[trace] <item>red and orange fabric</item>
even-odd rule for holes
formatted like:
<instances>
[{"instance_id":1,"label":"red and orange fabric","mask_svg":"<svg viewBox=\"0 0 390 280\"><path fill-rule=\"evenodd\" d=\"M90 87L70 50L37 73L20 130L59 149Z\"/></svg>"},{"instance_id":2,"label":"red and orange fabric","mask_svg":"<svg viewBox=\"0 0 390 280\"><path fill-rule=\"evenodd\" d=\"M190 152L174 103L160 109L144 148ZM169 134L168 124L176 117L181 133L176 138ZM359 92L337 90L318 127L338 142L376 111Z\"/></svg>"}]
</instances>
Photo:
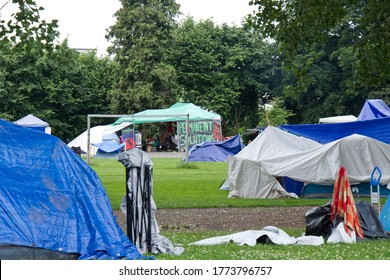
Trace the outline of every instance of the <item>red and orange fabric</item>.
<instances>
[{"instance_id":1,"label":"red and orange fabric","mask_svg":"<svg viewBox=\"0 0 390 280\"><path fill-rule=\"evenodd\" d=\"M342 166L339 171L339 173L334 186L331 209L331 222L334 222L336 216L343 218L344 226L345 230L350 237L353 230L357 234L355 235L364 238L364 234L360 224L354 200L348 179L347 173L344 167Z\"/></svg>"}]
</instances>

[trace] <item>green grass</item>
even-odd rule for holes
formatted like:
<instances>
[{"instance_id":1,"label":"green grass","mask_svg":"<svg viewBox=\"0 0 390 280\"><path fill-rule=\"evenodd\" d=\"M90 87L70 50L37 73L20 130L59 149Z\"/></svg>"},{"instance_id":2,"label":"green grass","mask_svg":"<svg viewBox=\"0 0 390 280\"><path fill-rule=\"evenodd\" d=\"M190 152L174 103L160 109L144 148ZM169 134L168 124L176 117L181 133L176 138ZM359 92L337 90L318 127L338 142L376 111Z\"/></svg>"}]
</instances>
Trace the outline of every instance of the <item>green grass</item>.
<instances>
[{"instance_id":1,"label":"green grass","mask_svg":"<svg viewBox=\"0 0 390 280\"><path fill-rule=\"evenodd\" d=\"M154 256L160 260L390 260L390 240L361 241L354 244L339 243L337 244L324 244L320 246L290 245L282 245L260 244L253 246L240 246L234 243L206 246L189 245L190 243L201 240L206 238L229 234L228 232L207 231L197 232L175 231L165 231L164 235L173 242L181 244L185 249L181 256L176 256L167 254ZM304 230L298 229L286 229L285 231L291 236L297 237L301 235Z\"/></svg>"},{"instance_id":2,"label":"green grass","mask_svg":"<svg viewBox=\"0 0 390 280\"><path fill-rule=\"evenodd\" d=\"M232 199L227 197L229 193L218 189L220 185L227 177L227 163L191 163L185 166L179 159L171 158L153 158L153 196L158 209L169 208L199 208L232 207L307 206L317 206L325 204L329 199ZM175 244L181 244L185 249L183 254L179 256L169 255L157 255L156 258L162 260L257 260L261 259L274 260L384 260L390 259L390 240L377 240L370 242L364 241L353 244L325 244L318 247L313 246L275 245L259 244L253 247L230 244L210 246L202 246L188 245L192 242L211 237L228 234L233 232L208 231L197 231L164 229L160 232ZM125 192L125 169L122 164L114 160L91 160L91 166L98 174L106 190L112 205L113 209L119 209L120 203ZM304 228L294 229L283 228L289 235L299 237L305 230ZM382 200L382 205L386 201Z\"/></svg>"},{"instance_id":3,"label":"green grass","mask_svg":"<svg viewBox=\"0 0 390 280\"><path fill-rule=\"evenodd\" d=\"M248 199L228 198L228 192L219 189L220 184L227 178L227 163L204 162L190 163L188 167L180 161L182 160L175 158L153 158L153 197L156 203L158 209L171 208L204 208L227 207L257 207L261 206L265 207L274 206L317 206L326 203L329 199ZM91 166L98 174L106 190L111 202L113 209L118 209L123 196L125 192L125 169L123 165L115 160L109 159L97 159L91 161Z\"/></svg>"}]
</instances>

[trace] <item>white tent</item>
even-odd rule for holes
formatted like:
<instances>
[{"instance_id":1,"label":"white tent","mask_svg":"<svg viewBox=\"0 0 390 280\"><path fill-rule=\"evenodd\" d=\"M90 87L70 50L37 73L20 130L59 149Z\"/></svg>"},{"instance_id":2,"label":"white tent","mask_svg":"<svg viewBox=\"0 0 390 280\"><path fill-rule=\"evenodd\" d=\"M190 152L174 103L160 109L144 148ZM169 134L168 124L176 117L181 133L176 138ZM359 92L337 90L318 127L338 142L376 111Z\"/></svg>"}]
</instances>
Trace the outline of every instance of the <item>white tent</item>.
<instances>
[{"instance_id":1,"label":"white tent","mask_svg":"<svg viewBox=\"0 0 390 280\"><path fill-rule=\"evenodd\" d=\"M114 133L130 125L131 123L125 122L119 125L113 125L95 126L90 129L90 154L95 155L98 149L92 144L97 144L107 140L115 140L119 141L118 136ZM69 147L80 147L82 151L87 152L88 142L88 134L87 130L78 136L73 140L66 145Z\"/></svg>"},{"instance_id":2,"label":"white tent","mask_svg":"<svg viewBox=\"0 0 390 280\"><path fill-rule=\"evenodd\" d=\"M357 117L356 117L352 115L343 115L341 116L336 116L320 118L319 121L319 123L339 123L350 122L357 121Z\"/></svg>"},{"instance_id":3,"label":"white tent","mask_svg":"<svg viewBox=\"0 0 390 280\"><path fill-rule=\"evenodd\" d=\"M286 176L305 183L328 184L334 184L339 168L343 165L346 169L351 183L369 182L372 171L376 165L380 168L390 166L390 145L365 136L357 135L349 136L324 145L302 137L297 136L273 127L269 127L260 134L253 142L236 155L228 158L228 177L232 190L229 195L233 197L254 198L267 198L286 197L290 196L275 178L279 176ZM390 174L382 174L381 185L390 182Z\"/></svg>"},{"instance_id":4,"label":"white tent","mask_svg":"<svg viewBox=\"0 0 390 280\"><path fill-rule=\"evenodd\" d=\"M293 155L288 155L281 157L276 157L263 160L262 165L266 172L275 176L286 176L296 180L323 185L333 185L337 177L338 172L341 166L344 166L348 174L348 179L351 184L370 181L371 173L377 165L382 170L386 170L390 165L390 145L379 141L372 138L356 134L351 135L324 145L316 149ZM383 172L381 180L382 185L390 182L390 173Z\"/></svg>"},{"instance_id":5,"label":"white tent","mask_svg":"<svg viewBox=\"0 0 390 280\"><path fill-rule=\"evenodd\" d=\"M265 159L273 158L277 155L285 156L292 155L321 146L321 144L311 140L288 133L274 127L267 127L264 131L257 136L252 142L236 155L228 157L228 177L232 190L229 195L231 197L254 198L267 198L290 197L298 197L292 193L287 193L274 176L267 174L262 166L262 161Z\"/></svg>"},{"instance_id":6,"label":"white tent","mask_svg":"<svg viewBox=\"0 0 390 280\"><path fill-rule=\"evenodd\" d=\"M28 114L28 115L14 122L16 124L21 126L35 129L40 130L48 134L51 134L51 129L48 123L38 118L31 114Z\"/></svg>"}]
</instances>

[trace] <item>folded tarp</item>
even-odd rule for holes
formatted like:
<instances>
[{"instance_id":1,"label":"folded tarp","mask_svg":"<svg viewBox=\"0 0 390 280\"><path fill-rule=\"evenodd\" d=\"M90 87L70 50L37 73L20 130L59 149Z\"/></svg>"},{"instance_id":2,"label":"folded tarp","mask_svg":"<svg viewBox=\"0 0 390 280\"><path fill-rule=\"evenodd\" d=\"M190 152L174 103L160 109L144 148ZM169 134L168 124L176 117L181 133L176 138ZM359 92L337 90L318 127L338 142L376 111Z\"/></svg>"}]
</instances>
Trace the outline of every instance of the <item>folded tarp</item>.
<instances>
[{"instance_id":1,"label":"folded tarp","mask_svg":"<svg viewBox=\"0 0 390 280\"><path fill-rule=\"evenodd\" d=\"M188 159L189 161L210 162L226 162L228 155L234 155L241 151L244 147L239 134L229 139L224 141L211 141L196 145L189 151Z\"/></svg>"}]
</instances>

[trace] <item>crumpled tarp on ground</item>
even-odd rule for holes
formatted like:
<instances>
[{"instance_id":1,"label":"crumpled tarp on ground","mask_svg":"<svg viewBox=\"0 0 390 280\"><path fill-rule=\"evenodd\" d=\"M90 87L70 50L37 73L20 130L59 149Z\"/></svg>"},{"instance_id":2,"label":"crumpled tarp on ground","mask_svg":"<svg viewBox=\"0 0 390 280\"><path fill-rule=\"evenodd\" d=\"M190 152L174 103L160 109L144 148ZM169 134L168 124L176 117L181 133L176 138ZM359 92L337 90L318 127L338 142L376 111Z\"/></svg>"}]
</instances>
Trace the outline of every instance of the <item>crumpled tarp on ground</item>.
<instances>
[{"instance_id":1,"label":"crumpled tarp on ground","mask_svg":"<svg viewBox=\"0 0 390 280\"><path fill-rule=\"evenodd\" d=\"M286 232L276 227L272 226L268 226L260 230L249 230L232 234L204 239L196 242L191 243L190 245L215 245L226 244L230 242L234 242L241 246L243 245L254 246L259 243L275 244L282 245L290 245L294 244L299 245L309 245L318 246L324 244L324 239L320 236L302 236L297 238L289 236Z\"/></svg>"}]
</instances>

